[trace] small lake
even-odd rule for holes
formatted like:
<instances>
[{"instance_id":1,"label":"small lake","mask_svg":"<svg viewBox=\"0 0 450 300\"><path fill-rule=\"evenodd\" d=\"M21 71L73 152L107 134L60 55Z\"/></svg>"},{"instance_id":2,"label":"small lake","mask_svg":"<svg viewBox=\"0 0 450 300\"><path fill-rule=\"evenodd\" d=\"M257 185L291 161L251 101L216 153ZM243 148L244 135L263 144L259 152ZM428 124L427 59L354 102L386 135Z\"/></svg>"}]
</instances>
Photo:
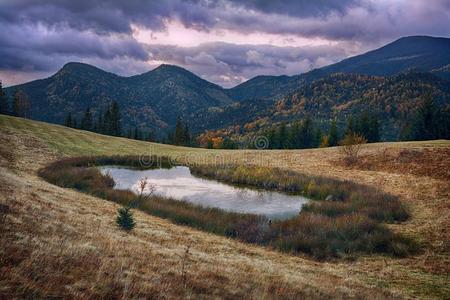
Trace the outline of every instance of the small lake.
<instances>
[{"instance_id":1,"label":"small lake","mask_svg":"<svg viewBox=\"0 0 450 300\"><path fill-rule=\"evenodd\" d=\"M168 169L157 169L139 170L113 166L104 166L99 168L103 174L110 173L116 183L115 189L129 189L136 193L140 192L140 180L146 177L149 183L154 186L154 194L168 198L184 201L203 206L219 208L228 211L264 215L272 219L285 219L298 215L303 205L309 201L308 199L297 195L290 195L272 191L259 190L242 187L238 187L212 180L200 178L192 175L189 168L184 166L179 166Z\"/></svg>"}]
</instances>

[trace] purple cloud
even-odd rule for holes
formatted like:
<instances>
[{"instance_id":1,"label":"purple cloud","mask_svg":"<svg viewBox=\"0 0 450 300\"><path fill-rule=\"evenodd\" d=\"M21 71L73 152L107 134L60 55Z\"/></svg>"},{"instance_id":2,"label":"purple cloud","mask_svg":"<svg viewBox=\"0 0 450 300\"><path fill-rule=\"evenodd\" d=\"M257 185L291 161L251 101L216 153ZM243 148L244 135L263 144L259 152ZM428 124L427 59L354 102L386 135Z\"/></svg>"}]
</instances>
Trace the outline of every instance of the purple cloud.
<instances>
[{"instance_id":1,"label":"purple cloud","mask_svg":"<svg viewBox=\"0 0 450 300\"><path fill-rule=\"evenodd\" d=\"M80 61L94 64L107 70L126 75L147 71L162 62L181 65L218 84L231 86L258 74L278 75L283 74L292 75L335 62L350 55L360 53L406 35L425 35L450 36L450 2L445 0L391 1L359 0L330 1L284 0L279 1L257 0L220 0L216 1L196 0L175 0L161 1L131 0L125 1L73 0L2 0L0 4L0 25L4 33L0 42L0 77L7 85L30 79L31 74L50 74L69 61ZM160 35L169 34L169 28L175 21L188 30L184 38L195 40L195 33L203 33L203 40L189 46L171 43L165 44L160 42L148 43L137 38L134 31L141 28ZM260 38L243 43L241 39L246 35ZM229 36L227 40L220 39L221 34Z\"/></svg>"}]
</instances>

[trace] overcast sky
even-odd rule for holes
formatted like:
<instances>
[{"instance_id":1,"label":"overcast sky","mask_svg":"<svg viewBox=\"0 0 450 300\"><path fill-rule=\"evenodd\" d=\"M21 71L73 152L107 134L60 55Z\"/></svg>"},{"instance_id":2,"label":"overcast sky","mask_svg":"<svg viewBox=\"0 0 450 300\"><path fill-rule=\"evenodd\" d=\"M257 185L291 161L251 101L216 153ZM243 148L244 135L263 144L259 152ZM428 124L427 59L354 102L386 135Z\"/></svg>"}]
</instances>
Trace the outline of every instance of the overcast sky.
<instances>
[{"instance_id":1,"label":"overcast sky","mask_svg":"<svg viewBox=\"0 0 450 300\"><path fill-rule=\"evenodd\" d=\"M174 64L184 67L205 79L226 87L231 87L257 75L298 74L380 46L403 36L414 35L450 36L450 0L280 0L227 0L219 1L185 0L150 1L138 0L119 0L111 1L89 0L0 0L0 78L6 86L48 76L54 73L67 62L78 61L93 64L105 70L127 76L148 71L163 63Z\"/></svg>"}]
</instances>

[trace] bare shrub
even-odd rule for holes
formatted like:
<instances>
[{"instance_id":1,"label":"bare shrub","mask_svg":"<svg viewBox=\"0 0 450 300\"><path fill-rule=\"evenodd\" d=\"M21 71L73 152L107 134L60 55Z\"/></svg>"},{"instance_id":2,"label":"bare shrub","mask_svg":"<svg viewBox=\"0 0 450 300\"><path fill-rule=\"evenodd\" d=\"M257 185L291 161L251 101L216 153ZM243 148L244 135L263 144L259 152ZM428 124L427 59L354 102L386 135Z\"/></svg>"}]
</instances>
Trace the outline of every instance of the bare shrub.
<instances>
[{"instance_id":1,"label":"bare shrub","mask_svg":"<svg viewBox=\"0 0 450 300\"><path fill-rule=\"evenodd\" d=\"M140 191L139 197L142 198L149 197L155 193L156 187L154 184L150 183L148 177L144 177L140 179L139 184L139 193Z\"/></svg>"},{"instance_id":2,"label":"bare shrub","mask_svg":"<svg viewBox=\"0 0 450 300\"><path fill-rule=\"evenodd\" d=\"M350 165L356 163L358 160L359 155L362 148L363 144L367 143L367 140L362 136L355 133L348 133L340 142L340 152L342 153L344 162L345 164Z\"/></svg>"}]
</instances>

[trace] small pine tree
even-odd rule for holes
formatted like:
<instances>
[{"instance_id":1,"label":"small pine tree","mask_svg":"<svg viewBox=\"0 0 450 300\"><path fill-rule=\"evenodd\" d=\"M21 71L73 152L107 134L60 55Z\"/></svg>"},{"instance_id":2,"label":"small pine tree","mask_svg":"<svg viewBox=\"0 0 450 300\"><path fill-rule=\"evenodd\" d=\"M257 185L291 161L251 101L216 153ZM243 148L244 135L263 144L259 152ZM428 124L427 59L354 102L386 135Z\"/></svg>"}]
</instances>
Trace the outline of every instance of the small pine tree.
<instances>
[{"instance_id":1,"label":"small pine tree","mask_svg":"<svg viewBox=\"0 0 450 300\"><path fill-rule=\"evenodd\" d=\"M116 221L117 225L122 229L126 231L130 231L135 227L136 223L135 223L133 215L129 207L123 207L118 209L118 215Z\"/></svg>"}]
</instances>

